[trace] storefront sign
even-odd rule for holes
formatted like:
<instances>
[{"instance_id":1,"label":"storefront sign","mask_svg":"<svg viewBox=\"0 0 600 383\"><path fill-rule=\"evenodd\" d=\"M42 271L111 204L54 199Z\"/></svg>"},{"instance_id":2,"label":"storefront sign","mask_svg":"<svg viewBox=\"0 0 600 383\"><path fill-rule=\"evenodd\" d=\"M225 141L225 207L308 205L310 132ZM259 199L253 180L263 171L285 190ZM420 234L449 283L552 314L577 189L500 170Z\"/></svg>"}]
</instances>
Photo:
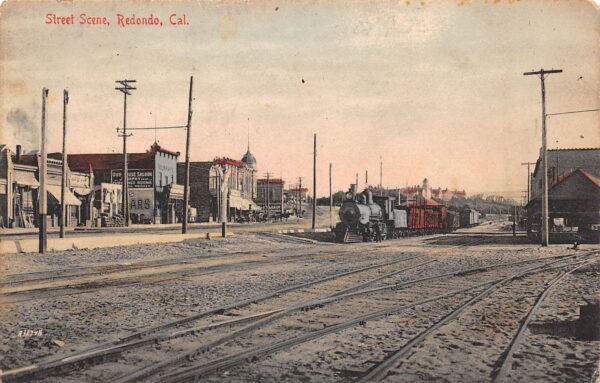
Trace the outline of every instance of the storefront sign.
<instances>
[{"instance_id":1,"label":"storefront sign","mask_svg":"<svg viewBox=\"0 0 600 383\"><path fill-rule=\"evenodd\" d=\"M154 189L129 189L129 199L130 213L139 215L143 214L145 218L153 217L154 201Z\"/></svg>"},{"instance_id":2,"label":"storefront sign","mask_svg":"<svg viewBox=\"0 0 600 383\"><path fill-rule=\"evenodd\" d=\"M128 169L128 187L131 189L139 189L154 188L154 170L148 170ZM122 170L112 170L111 174L112 184L122 184Z\"/></svg>"}]
</instances>

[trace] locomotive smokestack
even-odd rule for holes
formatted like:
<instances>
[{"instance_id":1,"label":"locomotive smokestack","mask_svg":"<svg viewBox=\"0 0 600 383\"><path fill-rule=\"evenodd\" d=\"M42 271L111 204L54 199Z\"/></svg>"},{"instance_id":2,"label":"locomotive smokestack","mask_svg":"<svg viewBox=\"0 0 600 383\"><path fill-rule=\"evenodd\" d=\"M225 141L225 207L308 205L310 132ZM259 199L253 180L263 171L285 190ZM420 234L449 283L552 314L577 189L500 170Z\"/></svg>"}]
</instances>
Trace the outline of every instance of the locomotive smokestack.
<instances>
[{"instance_id":1,"label":"locomotive smokestack","mask_svg":"<svg viewBox=\"0 0 600 383\"><path fill-rule=\"evenodd\" d=\"M369 204L373 204L373 195L371 190L367 189L365 192L367 199L367 203Z\"/></svg>"},{"instance_id":2,"label":"locomotive smokestack","mask_svg":"<svg viewBox=\"0 0 600 383\"><path fill-rule=\"evenodd\" d=\"M357 194L357 184L351 184L351 191L354 195Z\"/></svg>"}]
</instances>

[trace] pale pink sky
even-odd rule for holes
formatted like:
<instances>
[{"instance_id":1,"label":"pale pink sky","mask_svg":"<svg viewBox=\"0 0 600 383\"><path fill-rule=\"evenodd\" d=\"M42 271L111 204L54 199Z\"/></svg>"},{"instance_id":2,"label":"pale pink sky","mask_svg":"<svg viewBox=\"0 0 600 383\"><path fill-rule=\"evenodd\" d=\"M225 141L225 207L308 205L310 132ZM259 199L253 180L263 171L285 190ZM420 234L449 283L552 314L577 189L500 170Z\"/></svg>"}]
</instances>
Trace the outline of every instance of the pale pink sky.
<instances>
[{"instance_id":1,"label":"pale pink sky","mask_svg":"<svg viewBox=\"0 0 600 383\"><path fill-rule=\"evenodd\" d=\"M457 1L407 1L331 1L294 2L290 1L156 2L5 2L0 10L0 143L37 148L41 114L41 88L50 88L48 149L60 151L63 87L70 90L68 153L121 151L121 143L114 130L122 125L122 95L114 90L116 79L137 79L137 89L128 101L128 127L185 124L189 75L194 75L192 160L208 160L220 155L239 159L245 153L248 122L250 117L251 152L257 157L260 173L269 171L293 183L299 175L312 185L312 136L318 134L318 195L327 193L328 162L334 162L334 190L346 189L358 172L362 185L366 169L373 184L378 182L380 155L384 161L384 186L415 184L428 177L432 185L465 188L470 192L485 191L519 197L526 188L526 171L519 163L537 159L541 136L540 83L536 77L523 77L525 71L560 67L564 72L547 79L548 113L600 107L600 13L590 1L461 2ZM600 147L600 113L549 117L549 147ZM45 25L46 13L77 16L81 13L109 17L111 26ZM159 17L165 25L118 27L116 14ZM173 150L184 151L184 131L158 131L159 144ZM144 151L154 140L154 131L138 132L129 140L129 151ZM167 26L170 13L186 14L189 26Z\"/></svg>"}]
</instances>

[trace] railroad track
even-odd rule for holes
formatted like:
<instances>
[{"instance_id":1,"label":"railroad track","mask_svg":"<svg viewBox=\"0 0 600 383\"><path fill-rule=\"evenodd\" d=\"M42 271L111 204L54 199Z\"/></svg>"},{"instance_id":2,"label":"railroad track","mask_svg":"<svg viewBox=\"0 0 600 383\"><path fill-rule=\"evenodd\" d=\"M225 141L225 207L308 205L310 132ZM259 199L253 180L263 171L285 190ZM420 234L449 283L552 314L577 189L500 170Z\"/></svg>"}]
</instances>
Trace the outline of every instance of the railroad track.
<instances>
[{"instance_id":1,"label":"railroad track","mask_svg":"<svg viewBox=\"0 0 600 383\"><path fill-rule=\"evenodd\" d=\"M519 278L531 273L536 273L558 263L564 263L566 259L559 259L513 273L507 276L481 282L468 284L465 288L465 283L460 283L458 288L450 289L447 283L436 287L436 292L427 297L407 299L410 303L403 303L399 305L390 306L326 326L316 330L300 332L295 336L269 343L256 345L250 348L248 344L236 348L238 352L225 352L219 357L201 364L192 365L161 375L156 375L156 368L152 371L146 369L146 373L153 373L151 381L170 382L196 381L199 377L205 378L217 371L229 368L250 361L254 361L268 354L326 336L348 328L363 325L368 321L380 319L416 307L457 296L466 295L467 302L462 305L436 323L435 329L454 318L465 308L479 301L496 289L512 280ZM411 340L405 347L385 360L368 375L364 376L364 381L369 381L378 378L378 374L385 371L401 356L421 341L434 330L430 330ZM129 382L146 375L134 375L130 374L113 381L117 382ZM311 303L316 306L320 306L328 302L323 301ZM348 295L364 294L366 292L356 292ZM474 297L468 294L473 291L477 292ZM194 357L188 353L187 358ZM281 339L281 336L272 338ZM431 282L427 286L432 287ZM377 289L370 289L371 292Z\"/></svg>"},{"instance_id":2,"label":"railroad track","mask_svg":"<svg viewBox=\"0 0 600 383\"><path fill-rule=\"evenodd\" d=\"M145 262L131 265L103 266L87 268L77 271L64 274L60 273L43 278L26 278L22 280L11 280L11 276L7 276L8 281L3 282L4 286L0 285L0 300L5 304L10 304L65 295L75 295L113 287L123 287L140 284L148 284L159 283L182 278L213 274L220 272L281 264L296 261L304 261L331 256L340 257L339 252L331 252L308 253L280 256L273 259L259 252L241 252L233 254L249 255L256 258L241 260L228 256L224 259L223 254L200 257L185 258L173 261L166 260ZM205 263L216 260L221 263L214 265L207 265ZM26 274L29 276L38 275L38 272ZM140 271L142 275L130 275Z\"/></svg>"},{"instance_id":3,"label":"railroad track","mask_svg":"<svg viewBox=\"0 0 600 383\"><path fill-rule=\"evenodd\" d=\"M77 295L108 288L132 286L142 284L155 284L190 277L214 274L218 272L231 271L240 268L280 264L285 263L290 260L305 260L327 256L339 256L339 249L332 251L323 251L316 254L296 254L277 257L275 260L263 259L264 255L260 252L239 252L212 254L208 256L183 257L176 260L163 259L130 264L110 265L54 270L6 275L0 283L0 300L5 304L12 304L67 295ZM454 245L438 250L444 252L450 249L469 246L481 242L480 238L463 244ZM208 266L202 264L215 259L230 263ZM237 260L241 256L256 256L261 258L250 260ZM134 273L143 273L140 275L130 275Z\"/></svg>"},{"instance_id":4,"label":"railroad track","mask_svg":"<svg viewBox=\"0 0 600 383\"><path fill-rule=\"evenodd\" d=\"M351 316L354 312L345 309L348 300L360 297L368 307L379 305L382 309L376 313L387 312L385 308L389 301L389 297L376 301L372 298L373 293L388 291L399 291L408 287L421 286L424 282L429 290L434 289L439 292L438 297L446 297L445 292L454 290L449 287L449 282L433 285L432 281L453 276L462 276L461 280L453 282L459 285L458 293L482 287L481 281L471 282L472 286L464 288L465 280L477 272L484 272L509 267L519 267L523 264L533 262L544 262L542 266L535 266L534 269L542 268L553 262L562 262L566 256L550 261L538 259L460 271L421 278L414 280L395 283L368 289L364 289L368 284L364 282L315 300L311 300L284 308L264 312L257 320L240 329L221 336L217 335L211 340L198 347L195 340L189 340L187 347L175 351L176 356L169 358L162 356L152 364L124 375L113 381L118 383L137 381L151 377L155 377L159 381L164 381L170 375L157 375L161 370L182 364L203 354L216 349L217 356L222 350L217 349L228 343L238 343L250 334L257 333L258 339L280 338L281 333L288 334L294 331L285 328L276 328L270 332L260 333L261 329L277 321L299 314L300 322L312 322L305 318L306 314L323 308L334 303L339 303L335 314L327 312L335 318L341 318ZM428 298L424 301L418 297L420 292L411 292L408 298L406 294L402 297L403 301L419 302L420 303L432 301ZM221 364L221 359L209 361L200 371L201 376L205 368L210 369ZM337 328L335 323L321 323L317 326ZM252 349L252 344L237 347L237 349ZM263 349L258 347L258 354L264 353ZM312 337L312 331L308 331L308 339ZM380 281L384 278L377 278L372 283ZM326 334L332 331L324 331L317 334ZM203 339L209 339L205 333L203 333ZM315 330L314 326L309 325L310 330ZM245 350L239 353L247 356ZM277 350L282 348L276 347L272 350ZM304 335L298 335L302 340ZM312 323L319 323L314 319ZM491 283L486 281L483 285ZM233 358L238 361L243 359ZM267 345L268 350L272 346ZM295 342L290 340L291 344Z\"/></svg>"},{"instance_id":5,"label":"railroad track","mask_svg":"<svg viewBox=\"0 0 600 383\"><path fill-rule=\"evenodd\" d=\"M561 273L548 283L547 287L539 294L534 304L522 322L518 331L512 340L510 345L501 358L501 362L498 369L494 373L493 383L499 383L507 381L514 361L513 357L525 337L525 332L529 324L536 313L551 290L555 288L574 272L579 269L590 264L593 260L577 265L569 270Z\"/></svg>"},{"instance_id":6,"label":"railroad track","mask_svg":"<svg viewBox=\"0 0 600 383\"><path fill-rule=\"evenodd\" d=\"M200 319L223 314L229 311L254 304L286 294L294 291L357 274L395 265L412 260L425 257L416 255L399 257L385 262L381 262L324 277L307 282L285 287L269 293L238 301L165 323L139 331L111 342L106 343L63 357L3 372L0 377L4 382L17 381L34 377L40 374L66 370L72 367L84 365L130 349L142 346L149 343L167 340L203 330L230 326L261 318L267 314L260 313L253 316L221 322L215 325L199 326L184 330L180 330L165 334L165 330L178 327ZM434 260L426 260L422 262L389 272L373 279L377 281L393 275L434 262ZM151 335L160 331L164 331L160 335Z\"/></svg>"}]
</instances>

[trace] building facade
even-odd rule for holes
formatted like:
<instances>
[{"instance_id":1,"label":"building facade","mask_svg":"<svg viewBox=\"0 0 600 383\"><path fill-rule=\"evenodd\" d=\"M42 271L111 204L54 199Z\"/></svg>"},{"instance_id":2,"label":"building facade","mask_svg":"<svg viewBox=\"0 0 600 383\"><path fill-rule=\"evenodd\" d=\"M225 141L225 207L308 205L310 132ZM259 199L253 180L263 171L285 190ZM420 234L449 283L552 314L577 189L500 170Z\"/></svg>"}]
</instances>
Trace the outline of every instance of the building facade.
<instances>
[{"instance_id":1,"label":"building facade","mask_svg":"<svg viewBox=\"0 0 600 383\"><path fill-rule=\"evenodd\" d=\"M548 202L550 239L554 240L569 233L575 233L593 238L595 242L600 241L600 148L584 148L582 149L555 149L547 151L548 155ZM528 220L528 231L530 235L539 234L542 218L543 171L541 158L538 158L531 180L531 196L526 208Z\"/></svg>"},{"instance_id":2,"label":"building facade","mask_svg":"<svg viewBox=\"0 0 600 383\"><path fill-rule=\"evenodd\" d=\"M272 178L267 179L257 179L257 194L256 201L264 213L268 213L268 216L272 216L283 213L284 209L284 204L288 201L285 201L284 188L284 181L279 178Z\"/></svg>"},{"instance_id":3,"label":"building facade","mask_svg":"<svg viewBox=\"0 0 600 383\"><path fill-rule=\"evenodd\" d=\"M240 161L229 158L216 158L212 161L190 163L190 207L196 210L196 220L200 222L228 222L253 220L256 212L260 209L254 201L257 195L257 165L256 160L249 149ZM185 163L178 163L178 175L182 181L185 170Z\"/></svg>"},{"instance_id":4,"label":"building facade","mask_svg":"<svg viewBox=\"0 0 600 383\"><path fill-rule=\"evenodd\" d=\"M0 182L3 186L0 195L0 211L2 224L6 227L30 227L37 226L38 210L37 206L39 186L39 156L35 154L21 154L21 149L19 145L14 153L6 147L0 148ZM66 226L74 226L91 225L94 217L92 209L94 196L93 191L93 174L88 171L77 172L67 167L65 198ZM46 188L48 196L47 217L49 227L58 226L61 212L61 205L62 154L55 153L47 158L47 183Z\"/></svg>"},{"instance_id":5,"label":"building facade","mask_svg":"<svg viewBox=\"0 0 600 383\"><path fill-rule=\"evenodd\" d=\"M181 221L183 201L183 186L178 184L177 173L177 160L180 152L173 152L162 147L156 142L144 153L128 153L128 196L130 217L133 223L176 223ZM72 154L68 156L68 162L70 167L77 170L84 169L92 169L94 176L94 184L97 196L94 208L100 214L122 214L121 197L114 197L122 184L123 155L119 153L101 153L99 154Z\"/></svg>"}]
</instances>

